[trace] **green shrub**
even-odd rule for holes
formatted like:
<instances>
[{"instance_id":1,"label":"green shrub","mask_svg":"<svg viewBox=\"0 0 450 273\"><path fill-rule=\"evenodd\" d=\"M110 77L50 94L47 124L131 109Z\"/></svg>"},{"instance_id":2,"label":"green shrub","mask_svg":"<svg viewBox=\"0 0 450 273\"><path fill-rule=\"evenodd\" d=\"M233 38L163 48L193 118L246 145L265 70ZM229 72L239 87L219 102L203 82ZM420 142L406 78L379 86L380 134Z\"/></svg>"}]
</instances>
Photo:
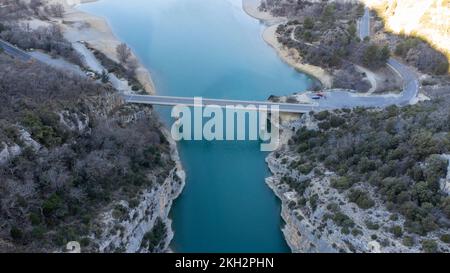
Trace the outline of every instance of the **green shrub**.
<instances>
[{"instance_id":1,"label":"green shrub","mask_svg":"<svg viewBox=\"0 0 450 273\"><path fill-rule=\"evenodd\" d=\"M373 68L379 67L385 65L390 56L390 52L388 47L386 46L385 46L381 48L374 44L370 44L366 49L363 54L363 58L362 60L363 64L369 67L375 67Z\"/></svg>"},{"instance_id":2,"label":"green shrub","mask_svg":"<svg viewBox=\"0 0 450 273\"><path fill-rule=\"evenodd\" d=\"M394 226L392 227L391 227L390 231L394 236L398 238L402 237L403 233L403 230L401 226Z\"/></svg>"},{"instance_id":3,"label":"green shrub","mask_svg":"<svg viewBox=\"0 0 450 273\"><path fill-rule=\"evenodd\" d=\"M306 175L310 173L312 172L310 171L312 171L314 167L313 165L309 163L307 163L300 165L298 168L299 172Z\"/></svg>"},{"instance_id":4,"label":"green shrub","mask_svg":"<svg viewBox=\"0 0 450 273\"><path fill-rule=\"evenodd\" d=\"M324 217L327 218L331 218L336 225L342 228L349 229L354 227L355 225L355 224L352 219L345 214L340 211L337 212L330 216Z\"/></svg>"},{"instance_id":5,"label":"green shrub","mask_svg":"<svg viewBox=\"0 0 450 273\"><path fill-rule=\"evenodd\" d=\"M409 236L405 236L403 239L403 245L407 246L408 247L413 247L415 244L414 238L413 238Z\"/></svg>"},{"instance_id":6,"label":"green shrub","mask_svg":"<svg viewBox=\"0 0 450 273\"><path fill-rule=\"evenodd\" d=\"M316 193L315 195L311 196L310 200L309 198L310 205L313 211L315 211L317 208L317 203L319 199L319 197Z\"/></svg>"},{"instance_id":7,"label":"green shrub","mask_svg":"<svg viewBox=\"0 0 450 273\"><path fill-rule=\"evenodd\" d=\"M330 112L328 111L321 111L323 112L319 112L315 114L314 113L314 118L318 120L319 121L323 121L329 118L330 114Z\"/></svg>"},{"instance_id":8,"label":"green shrub","mask_svg":"<svg viewBox=\"0 0 450 273\"><path fill-rule=\"evenodd\" d=\"M303 23L304 28L307 29L313 29L314 27L314 22L312 18L310 17L306 17Z\"/></svg>"},{"instance_id":9,"label":"green shrub","mask_svg":"<svg viewBox=\"0 0 450 273\"><path fill-rule=\"evenodd\" d=\"M368 193L358 189L357 190L353 190L349 193L348 197L350 201L350 202L355 203L362 209L367 209L372 208L375 204L375 202L369 197Z\"/></svg>"},{"instance_id":10,"label":"green shrub","mask_svg":"<svg viewBox=\"0 0 450 273\"><path fill-rule=\"evenodd\" d=\"M391 221L397 221L399 218L397 214L391 214L389 218Z\"/></svg>"},{"instance_id":11,"label":"green shrub","mask_svg":"<svg viewBox=\"0 0 450 273\"><path fill-rule=\"evenodd\" d=\"M146 247L151 253L158 251L165 238L167 235L167 229L163 221L158 217L155 222L153 229L144 236L143 245L143 247Z\"/></svg>"},{"instance_id":12,"label":"green shrub","mask_svg":"<svg viewBox=\"0 0 450 273\"><path fill-rule=\"evenodd\" d=\"M56 211L62 207L63 202L61 198L57 193L53 194L46 200L44 202L42 206L42 210L44 215L47 217L49 217L53 215Z\"/></svg>"},{"instance_id":13,"label":"green shrub","mask_svg":"<svg viewBox=\"0 0 450 273\"><path fill-rule=\"evenodd\" d=\"M32 224L33 225L39 225L41 223L41 219L39 215L35 213L30 213L29 217L30 221Z\"/></svg>"},{"instance_id":14,"label":"green shrub","mask_svg":"<svg viewBox=\"0 0 450 273\"><path fill-rule=\"evenodd\" d=\"M33 228L32 232L32 236L34 240L42 240L44 238L46 231L45 227L41 226L37 226Z\"/></svg>"},{"instance_id":15,"label":"green shrub","mask_svg":"<svg viewBox=\"0 0 450 273\"><path fill-rule=\"evenodd\" d=\"M10 235L13 239L14 240L19 240L23 238L23 234L22 230L17 227L12 227L10 231Z\"/></svg>"},{"instance_id":16,"label":"green shrub","mask_svg":"<svg viewBox=\"0 0 450 273\"><path fill-rule=\"evenodd\" d=\"M450 234L443 234L440 238L442 242L449 244L450 244Z\"/></svg>"},{"instance_id":17,"label":"green shrub","mask_svg":"<svg viewBox=\"0 0 450 273\"><path fill-rule=\"evenodd\" d=\"M344 123L345 125L345 119L335 115L333 115L332 117L331 115L330 122L330 126L334 128L337 128L343 125Z\"/></svg>"},{"instance_id":18,"label":"green shrub","mask_svg":"<svg viewBox=\"0 0 450 273\"><path fill-rule=\"evenodd\" d=\"M367 228L371 230L379 230L380 227L379 224L376 223L371 221L366 221L365 223Z\"/></svg>"},{"instance_id":19,"label":"green shrub","mask_svg":"<svg viewBox=\"0 0 450 273\"><path fill-rule=\"evenodd\" d=\"M52 147L61 144L62 140L61 136L58 135L55 128L59 127L59 118L56 114L45 111L43 111L38 115L32 112L28 112L22 120L22 124L28 129L29 129L32 136L35 140L41 143L47 147Z\"/></svg>"},{"instance_id":20,"label":"green shrub","mask_svg":"<svg viewBox=\"0 0 450 273\"><path fill-rule=\"evenodd\" d=\"M326 131L330 129L331 129L331 125L329 121L325 121L318 124L319 129Z\"/></svg>"},{"instance_id":21,"label":"green shrub","mask_svg":"<svg viewBox=\"0 0 450 273\"><path fill-rule=\"evenodd\" d=\"M431 240L423 240L422 243L422 250L427 253L437 253L438 251L438 246L436 242L437 241Z\"/></svg>"},{"instance_id":22,"label":"green shrub","mask_svg":"<svg viewBox=\"0 0 450 273\"><path fill-rule=\"evenodd\" d=\"M336 178L331 179L331 186L336 189L340 190L344 190L349 189L352 185L352 184L349 178L345 177L341 177L336 179Z\"/></svg>"}]
</instances>

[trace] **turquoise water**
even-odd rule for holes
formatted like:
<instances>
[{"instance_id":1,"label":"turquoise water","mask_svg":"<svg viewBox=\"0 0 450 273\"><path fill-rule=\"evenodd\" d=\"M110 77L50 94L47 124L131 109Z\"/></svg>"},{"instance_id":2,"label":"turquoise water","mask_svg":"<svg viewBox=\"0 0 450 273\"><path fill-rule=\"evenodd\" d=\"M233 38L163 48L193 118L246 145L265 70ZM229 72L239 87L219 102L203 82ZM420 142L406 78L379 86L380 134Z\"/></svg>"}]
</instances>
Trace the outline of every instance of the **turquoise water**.
<instances>
[{"instance_id":1,"label":"turquoise water","mask_svg":"<svg viewBox=\"0 0 450 273\"><path fill-rule=\"evenodd\" d=\"M159 95L200 96L211 98L266 100L270 95L284 95L305 90L312 84L312 79L295 71L280 60L273 49L262 40L261 36L264 26L243 11L241 0L127 0L103 0L94 3L82 5L81 9L107 18L118 37L130 45L152 74ZM177 252L289 252L280 229L283 225L280 215L280 204L263 180L270 174L265 163L267 154L260 152L260 143L252 141L231 142L181 141L179 145L180 154L187 173L186 187L182 195L175 203L172 213L175 236L172 247ZM172 122L169 115L170 109L159 107L158 111L162 119L170 126Z\"/></svg>"}]
</instances>

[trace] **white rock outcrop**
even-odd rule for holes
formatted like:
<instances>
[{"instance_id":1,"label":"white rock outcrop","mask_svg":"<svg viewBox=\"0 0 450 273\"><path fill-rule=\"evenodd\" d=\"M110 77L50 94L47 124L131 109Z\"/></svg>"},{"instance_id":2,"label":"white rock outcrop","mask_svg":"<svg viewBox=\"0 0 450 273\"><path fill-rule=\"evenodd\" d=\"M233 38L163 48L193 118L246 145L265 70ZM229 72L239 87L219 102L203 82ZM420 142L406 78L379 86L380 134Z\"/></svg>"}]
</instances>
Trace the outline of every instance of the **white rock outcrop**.
<instances>
[{"instance_id":1,"label":"white rock outcrop","mask_svg":"<svg viewBox=\"0 0 450 273\"><path fill-rule=\"evenodd\" d=\"M441 190L447 194L448 195L450 195L450 155L443 155L442 157L447 160L449 165L448 166L447 174L446 178L442 179L441 182Z\"/></svg>"},{"instance_id":2,"label":"white rock outcrop","mask_svg":"<svg viewBox=\"0 0 450 273\"><path fill-rule=\"evenodd\" d=\"M4 141L0 147L2 147L2 150L0 150L0 164L4 164L16 156L20 155L20 154L22 150L17 144L11 145L7 145Z\"/></svg>"}]
</instances>

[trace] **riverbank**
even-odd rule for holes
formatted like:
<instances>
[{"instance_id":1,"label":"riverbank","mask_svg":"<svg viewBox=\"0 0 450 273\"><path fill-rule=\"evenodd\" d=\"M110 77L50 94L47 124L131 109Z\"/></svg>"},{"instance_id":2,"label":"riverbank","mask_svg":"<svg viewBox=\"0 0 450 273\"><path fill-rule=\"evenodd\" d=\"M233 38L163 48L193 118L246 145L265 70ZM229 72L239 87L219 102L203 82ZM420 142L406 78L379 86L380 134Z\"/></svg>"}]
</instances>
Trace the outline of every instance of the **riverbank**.
<instances>
[{"instance_id":1,"label":"riverbank","mask_svg":"<svg viewBox=\"0 0 450 273\"><path fill-rule=\"evenodd\" d=\"M75 6L86 3L95 2L98 0L48 0L49 3L58 3L63 5L66 11L63 19L55 22L62 28L65 38L73 43L80 41L84 41L91 47L101 52L114 61L118 62L116 51L116 46L122 43L114 34L108 22L103 18L78 10ZM145 68L133 52L131 57L138 61L138 67L136 71L136 77L139 82L149 94L156 94L156 90L150 73L147 68Z\"/></svg>"},{"instance_id":2,"label":"riverbank","mask_svg":"<svg viewBox=\"0 0 450 273\"><path fill-rule=\"evenodd\" d=\"M346 252L351 253L389 253L448 252L447 231L446 227L435 225L429 230L429 223L410 225L410 215L392 208L395 204L387 202L380 189L380 185L363 180L352 185L344 175L340 175L329 163L332 155L323 160L308 161L309 155L316 156L327 144L321 144L320 148L303 152L298 151L308 134L317 134L318 139L331 131L322 126L326 115L322 114L306 114L298 121L282 124L282 147L268 156L266 161L273 175L265 180L282 202L282 216L286 224L283 228L284 235L293 252L310 253ZM430 155L437 160L442 160L442 169L439 175L441 194L448 194L448 153L438 155ZM362 128L354 123L366 124L367 120L356 112L351 112L342 115L342 112L329 112L328 115L346 116L347 128ZM433 109L426 114L437 113L447 108L448 103L432 100L433 107L421 105L417 105L418 112L424 109ZM342 143L334 137L325 136L329 145L324 154L332 154ZM371 112L369 119L378 116L379 112ZM336 162L342 166L346 166L345 159ZM358 137L365 134L363 129L357 131ZM419 123L412 122L407 125L421 127ZM370 127L365 131L372 135L374 128ZM316 139L309 137L307 143L313 143ZM351 136L341 133L347 141ZM387 123L382 115L378 120ZM408 205L413 206L415 201L410 201ZM358 147L367 147L359 142ZM428 216L429 221L433 222L434 218ZM438 122L444 122L439 118L434 118ZM410 150L417 149L411 144ZM409 110L401 109L404 114ZM358 157L357 151L352 158ZM398 119L405 117L399 114Z\"/></svg>"},{"instance_id":3,"label":"riverbank","mask_svg":"<svg viewBox=\"0 0 450 273\"><path fill-rule=\"evenodd\" d=\"M162 128L163 133L170 145L170 155L175 164L174 168L170 171L169 175L162 184L151 190L144 190L138 198L139 201L137 206L124 201L118 202L114 209L105 212L101 215L100 220L101 234L95 238L100 252L107 252L109 253L118 251L128 253L138 253L161 252L169 253L173 252L170 246L174 236L174 232L172 228L172 221L169 216L173 203L179 196L182 192L185 185L186 174L182 166L175 141L172 140L168 131ZM165 237L161 239L157 248L150 250L147 245L148 238L154 231L159 221L165 226ZM117 210L117 206L125 208L127 212L125 217L117 219L115 216Z\"/></svg>"},{"instance_id":4,"label":"riverbank","mask_svg":"<svg viewBox=\"0 0 450 273\"><path fill-rule=\"evenodd\" d=\"M152 232L157 222L161 220L166 229L166 236L160 243L160 248L155 251L162 252L173 252L169 247L174 235L172 227L172 221L169 217L173 202L182 192L185 184L186 176L178 152L176 144L165 127L161 124L160 129L170 144L170 156L175 166L163 183L154 189L145 191L138 197L139 203L134 207L123 201L118 200L118 205L127 209L127 218L118 220L114 217L115 209L103 212L99 220L102 232L95 240L101 252L121 251L130 253L137 252L149 252L144 246L146 236ZM66 12L63 19L55 22L62 28L65 38L71 42L79 48L86 49L82 44L87 44L91 48L97 50L110 59L118 62L116 48L121 42L114 34L108 22L103 18L78 10L76 6L85 3L94 2L98 0L48 0L49 3L58 3L64 6ZM136 72L136 78L148 94L156 94L156 90L149 71L138 60L133 52L131 57L137 60L139 65ZM89 63L95 63L94 67L102 65L90 51L89 56L93 60L85 60ZM117 79L114 74L111 79ZM86 57L86 53L81 55ZM117 230L118 225L121 229Z\"/></svg>"},{"instance_id":5,"label":"riverbank","mask_svg":"<svg viewBox=\"0 0 450 273\"><path fill-rule=\"evenodd\" d=\"M243 9L248 15L263 22L269 26L263 31L263 39L268 44L276 51L282 60L299 71L307 74L317 79L325 89L332 88L333 77L321 67L315 66L309 64L303 63L300 54L295 50L290 50L278 42L278 37L276 33L278 25L286 20L285 18L272 16L267 12L260 11L258 8L260 4L260 0L243 0Z\"/></svg>"}]
</instances>

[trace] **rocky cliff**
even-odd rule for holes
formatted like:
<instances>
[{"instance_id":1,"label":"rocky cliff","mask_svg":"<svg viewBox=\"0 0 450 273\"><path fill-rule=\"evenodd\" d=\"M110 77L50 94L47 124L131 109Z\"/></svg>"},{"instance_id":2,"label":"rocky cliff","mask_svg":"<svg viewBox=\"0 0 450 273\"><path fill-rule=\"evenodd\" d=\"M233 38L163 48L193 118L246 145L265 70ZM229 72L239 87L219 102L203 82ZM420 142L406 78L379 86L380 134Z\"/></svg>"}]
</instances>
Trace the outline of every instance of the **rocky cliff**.
<instances>
[{"instance_id":1,"label":"rocky cliff","mask_svg":"<svg viewBox=\"0 0 450 273\"><path fill-rule=\"evenodd\" d=\"M125 105L115 89L86 77L56 70L38 62L22 63L0 53L0 102L3 106L0 110L0 182L0 217L2 224L0 231L0 252L42 252L65 251L67 242L80 242L82 252L165 252L173 235L168 217L172 202L182 190L184 183L184 175L175 146L154 115L151 107Z\"/></svg>"},{"instance_id":2,"label":"rocky cliff","mask_svg":"<svg viewBox=\"0 0 450 273\"><path fill-rule=\"evenodd\" d=\"M450 2L447 0L423 0L419 1L415 0L361 0L370 7L378 11L380 16L384 18L387 29L399 34L403 33L407 35L417 36L426 40L448 56L450 59Z\"/></svg>"}]
</instances>

